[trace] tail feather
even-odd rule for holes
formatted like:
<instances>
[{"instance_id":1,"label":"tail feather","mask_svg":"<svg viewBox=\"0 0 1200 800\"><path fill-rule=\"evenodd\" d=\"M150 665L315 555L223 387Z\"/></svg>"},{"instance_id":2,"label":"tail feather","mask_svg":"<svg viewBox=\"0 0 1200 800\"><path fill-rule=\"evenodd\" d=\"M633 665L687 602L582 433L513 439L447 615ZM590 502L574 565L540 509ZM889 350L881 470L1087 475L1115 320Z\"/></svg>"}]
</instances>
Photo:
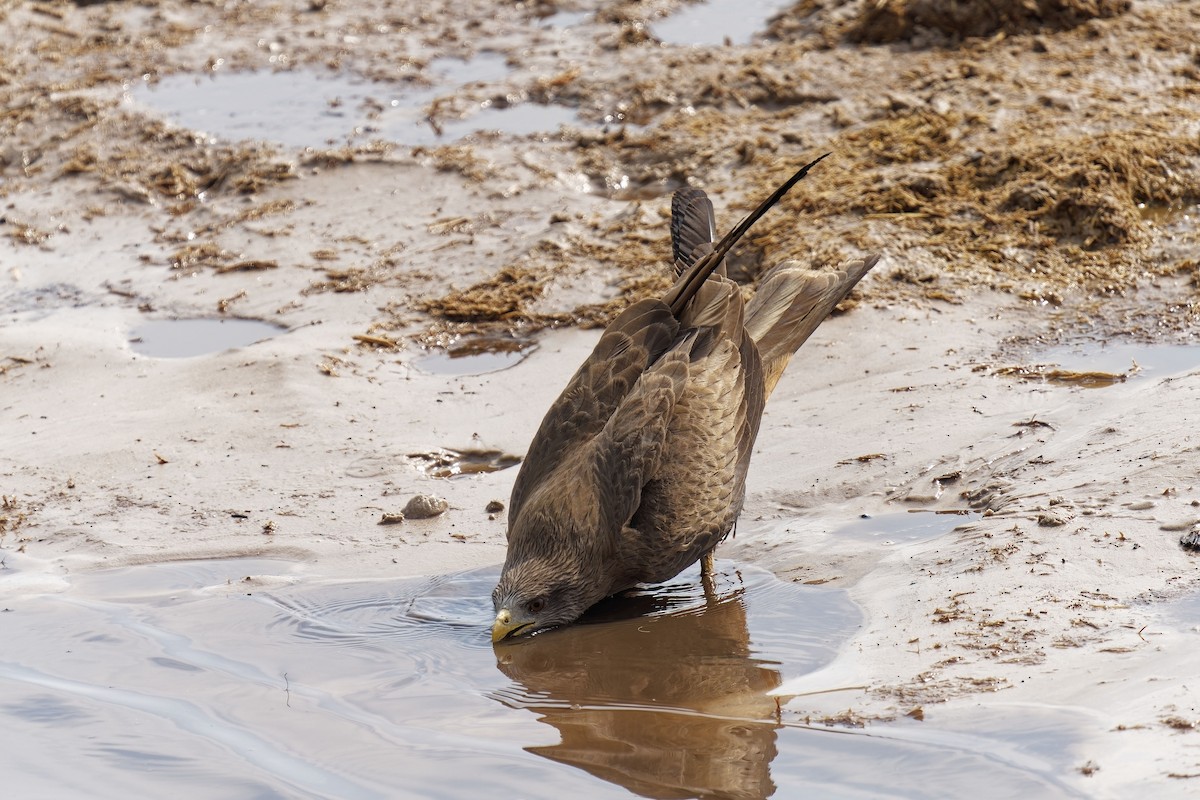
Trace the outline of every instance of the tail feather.
<instances>
[{"instance_id":1,"label":"tail feather","mask_svg":"<svg viewBox=\"0 0 1200 800\"><path fill-rule=\"evenodd\" d=\"M770 395L792 356L836 306L878 261L879 256L873 255L865 259L848 262L835 270L819 271L807 269L794 262L784 262L766 275L745 311L745 328L757 345L762 358L766 395Z\"/></svg>"},{"instance_id":2,"label":"tail feather","mask_svg":"<svg viewBox=\"0 0 1200 800\"><path fill-rule=\"evenodd\" d=\"M687 270L697 261L712 250L712 244L715 238L715 217L713 205L703 190L691 186L676 191L672 199L671 222L672 254L677 276Z\"/></svg>"},{"instance_id":3,"label":"tail feather","mask_svg":"<svg viewBox=\"0 0 1200 800\"><path fill-rule=\"evenodd\" d=\"M782 184L718 242L713 249L689 267L663 297L663 301L677 318L712 273L724 263L725 256L750 228L820 161L827 157L828 153L803 167Z\"/></svg>"},{"instance_id":4,"label":"tail feather","mask_svg":"<svg viewBox=\"0 0 1200 800\"><path fill-rule=\"evenodd\" d=\"M739 337L744 324L744 306L741 300L740 288L736 282L718 274L714 274L703 285L681 315L680 327L693 328L714 327L732 337Z\"/></svg>"}]
</instances>

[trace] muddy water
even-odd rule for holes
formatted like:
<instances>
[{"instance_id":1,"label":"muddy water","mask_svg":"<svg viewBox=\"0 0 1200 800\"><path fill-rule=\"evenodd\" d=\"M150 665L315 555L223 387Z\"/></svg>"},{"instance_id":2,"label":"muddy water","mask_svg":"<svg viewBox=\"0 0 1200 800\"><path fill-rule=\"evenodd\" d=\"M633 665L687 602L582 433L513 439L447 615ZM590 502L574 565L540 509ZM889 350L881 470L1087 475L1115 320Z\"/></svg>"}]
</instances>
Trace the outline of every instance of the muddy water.
<instances>
[{"instance_id":1,"label":"muddy water","mask_svg":"<svg viewBox=\"0 0 1200 800\"><path fill-rule=\"evenodd\" d=\"M1084 340L1054 346L1036 351L1030 355L1030 365L1004 368L997 373L1027 380L1036 380L1059 386L1086 389L1103 389L1128 383L1135 386L1139 381L1189 373L1200 370L1200 344L1157 343Z\"/></svg>"},{"instance_id":2,"label":"muddy water","mask_svg":"<svg viewBox=\"0 0 1200 800\"><path fill-rule=\"evenodd\" d=\"M1195 593L1172 603L1166 607L1164 616L1171 622L1188 631L1200 634L1200 593Z\"/></svg>"},{"instance_id":3,"label":"muddy water","mask_svg":"<svg viewBox=\"0 0 1200 800\"><path fill-rule=\"evenodd\" d=\"M1200 217L1200 204L1182 204L1138 203L1137 207L1140 215L1143 220L1157 226L1187 228L1193 226Z\"/></svg>"},{"instance_id":4,"label":"muddy water","mask_svg":"<svg viewBox=\"0 0 1200 800\"><path fill-rule=\"evenodd\" d=\"M281 561L229 560L144 566L73 576L60 594L18 594L17 568L0 579L0 730L4 730L6 792L19 796L292 798L630 797L790 797L815 790L821 797L946 796L987 784L1006 796L1053 787L1047 766L1001 738L937 735L910 725L859 730L807 728L779 717L769 691L782 681L826 665L861 621L843 592L783 584L761 570L719 561L720 577L707 597L692 573L667 586L610 602L579 625L494 649L487 634L495 567L440 578L329 583L302 576L302 566ZM1025 714L1023 731L1037 730L1037 719ZM1058 749L1066 733L1053 731Z\"/></svg>"},{"instance_id":5,"label":"muddy water","mask_svg":"<svg viewBox=\"0 0 1200 800\"><path fill-rule=\"evenodd\" d=\"M979 518L980 514L972 511L967 513L943 513L921 509L909 509L871 515L865 514L849 520L836 517L798 517L769 522L753 529L752 536L759 541L790 546L803 539L808 547L819 548L827 546L841 548L848 544L870 550L903 546L933 540L949 534L957 528ZM794 557L801 560L806 557L804 551L797 551Z\"/></svg>"},{"instance_id":6,"label":"muddy water","mask_svg":"<svg viewBox=\"0 0 1200 800\"><path fill-rule=\"evenodd\" d=\"M408 458L417 463L420 469L433 477L448 478L492 472L510 468L520 463L522 457L499 450L485 449L469 449L459 450L439 449L421 453L409 453Z\"/></svg>"}]
</instances>

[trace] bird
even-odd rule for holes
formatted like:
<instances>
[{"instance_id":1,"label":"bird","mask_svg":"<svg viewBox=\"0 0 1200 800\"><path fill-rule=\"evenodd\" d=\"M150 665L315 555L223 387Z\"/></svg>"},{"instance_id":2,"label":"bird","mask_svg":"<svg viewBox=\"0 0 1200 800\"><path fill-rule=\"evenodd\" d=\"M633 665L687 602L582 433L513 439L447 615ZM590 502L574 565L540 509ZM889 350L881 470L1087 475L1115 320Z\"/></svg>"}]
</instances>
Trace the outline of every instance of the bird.
<instances>
[{"instance_id":1,"label":"bird","mask_svg":"<svg viewBox=\"0 0 1200 800\"><path fill-rule=\"evenodd\" d=\"M877 254L823 271L786 260L765 274L752 298L744 303L739 285L728 277L725 258L732 246L828 153L799 169L717 243L713 203L702 190L688 186L674 193L670 228L676 280L662 296L634 301L611 322L540 423L514 482L508 512L506 559L493 594L493 644L572 623L598 601L638 585L663 583L699 560L703 577L713 574L713 549L732 531L744 501L746 476L765 403L795 351L878 261Z\"/></svg>"}]
</instances>

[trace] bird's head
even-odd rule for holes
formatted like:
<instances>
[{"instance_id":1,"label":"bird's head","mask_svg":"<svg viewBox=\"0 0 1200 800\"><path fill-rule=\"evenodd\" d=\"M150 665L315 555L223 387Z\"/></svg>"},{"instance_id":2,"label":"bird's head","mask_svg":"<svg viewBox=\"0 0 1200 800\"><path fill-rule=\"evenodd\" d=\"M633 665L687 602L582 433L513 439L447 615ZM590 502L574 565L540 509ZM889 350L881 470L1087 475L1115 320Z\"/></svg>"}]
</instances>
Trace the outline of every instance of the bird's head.
<instances>
[{"instance_id":1,"label":"bird's head","mask_svg":"<svg viewBox=\"0 0 1200 800\"><path fill-rule=\"evenodd\" d=\"M587 482L579 479L577 471L563 469L564 479L548 481L530 493L518 510L515 504L510 511L507 555L500 579L493 593L493 604L496 615L492 630L493 642L541 631L573 622L587 609L612 591L613 537L605 534L606 525L598 503Z\"/></svg>"},{"instance_id":2,"label":"bird's head","mask_svg":"<svg viewBox=\"0 0 1200 800\"><path fill-rule=\"evenodd\" d=\"M496 614L492 629L493 642L534 633L573 622L588 608L604 596L604 592L596 588L595 582L586 580L578 569L559 560L535 557L513 564L506 564L501 578L492 595L494 609Z\"/></svg>"}]
</instances>

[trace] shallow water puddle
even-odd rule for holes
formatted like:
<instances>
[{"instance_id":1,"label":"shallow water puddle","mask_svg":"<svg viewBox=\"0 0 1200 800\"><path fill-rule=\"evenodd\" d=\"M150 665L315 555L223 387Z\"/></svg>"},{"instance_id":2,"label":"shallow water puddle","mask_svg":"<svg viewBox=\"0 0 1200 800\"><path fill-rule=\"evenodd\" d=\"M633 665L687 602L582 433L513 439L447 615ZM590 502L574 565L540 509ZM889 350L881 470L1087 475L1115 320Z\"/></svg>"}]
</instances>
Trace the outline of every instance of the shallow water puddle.
<instances>
[{"instance_id":1,"label":"shallow water puddle","mask_svg":"<svg viewBox=\"0 0 1200 800\"><path fill-rule=\"evenodd\" d=\"M214 353L249 345L271 338L285 332L287 328L257 320L229 318L225 319L203 319L178 319L147 322L133 331L130 346L136 353L157 358L185 358Z\"/></svg>"},{"instance_id":2,"label":"shallow water puddle","mask_svg":"<svg viewBox=\"0 0 1200 800\"><path fill-rule=\"evenodd\" d=\"M353 75L295 70L271 72L221 72L200 77L187 74L166 76L155 84L140 84L130 92L134 101L166 115L181 126L229 139L266 140L293 147L322 147L341 144L356 136L388 139L411 145L425 145L454 140L475 132L493 130L516 135L556 131L560 125L578 122L574 109L524 102L502 108L488 105L465 119L440 119L435 126L425 115L430 102L468 83L501 79L509 72L503 55L483 52L468 61L446 58L432 61L427 69L439 84L433 87L412 87L374 82Z\"/></svg>"},{"instance_id":3,"label":"shallow water puddle","mask_svg":"<svg viewBox=\"0 0 1200 800\"><path fill-rule=\"evenodd\" d=\"M1200 345L1154 344L1088 341L1056 346L1036 353L1033 357L1037 364L1001 367L995 374L1030 381L1041 381L1053 384L1091 389L1108 387L1141 377L1161 377L1200 369Z\"/></svg>"},{"instance_id":4,"label":"shallow water puddle","mask_svg":"<svg viewBox=\"0 0 1200 800\"><path fill-rule=\"evenodd\" d=\"M948 533L972 519L978 518L981 514L974 512L968 514L919 511L911 511L863 517L833 531L832 535L840 539L851 538L886 546L907 544L925 541L939 537Z\"/></svg>"},{"instance_id":5,"label":"shallow water puddle","mask_svg":"<svg viewBox=\"0 0 1200 800\"><path fill-rule=\"evenodd\" d=\"M441 119L434 137L425 143L455 140L477 132L495 132L517 136L523 136L539 133L555 133L563 126L581 124L575 109L557 105L545 105L532 102L524 102L513 105L503 106L490 106L464 119ZM407 137L402 129L388 127L387 132L399 141L417 144L423 143Z\"/></svg>"},{"instance_id":6,"label":"shallow water puddle","mask_svg":"<svg viewBox=\"0 0 1200 800\"><path fill-rule=\"evenodd\" d=\"M723 562L710 597L700 587L695 568L672 584L609 603L584 623L493 649L488 634L496 567L437 578L329 583L297 579L295 565L259 559L151 565L75 576L64 595L3 596L0 618L0 721L6 733L5 790L19 796L98 796L395 798L627 796L763 798L815 791L822 797L925 797L934 785L947 797L986 783L999 795L1056 786L1047 763L1005 753L1013 747L985 736L940 742L931 730L906 740L908 726L820 730L780 722L767 689L826 664L862 620L843 592L784 584L759 569Z\"/></svg>"},{"instance_id":7,"label":"shallow water puddle","mask_svg":"<svg viewBox=\"0 0 1200 800\"><path fill-rule=\"evenodd\" d=\"M1137 203L1139 215L1143 220L1157 226L1167 227L1177 225L1190 226L1200 219L1200 204L1184 204L1144 203Z\"/></svg>"},{"instance_id":8,"label":"shallow water puddle","mask_svg":"<svg viewBox=\"0 0 1200 800\"><path fill-rule=\"evenodd\" d=\"M1162 605L1163 615L1165 620L1193 633L1200 633L1200 592L1194 592Z\"/></svg>"},{"instance_id":9,"label":"shallow water puddle","mask_svg":"<svg viewBox=\"0 0 1200 800\"><path fill-rule=\"evenodd\" d=\"M231 72L199 77L183 74L164 77L154 85L137 85L132 93L137 102L166 115L180 126L230 140L251 139L271 140L291 147L321 147L342 142L366 117L359 109L369 96L376 96L385 107L395 101L383 87L371 92L371 84L348 76L319 74L298 70L274 72Z\"/></svg>"},{"instance_id":10,"label":"shallow water puddle","mask_svg":"<svg viewBox=\"0 0 1200 800\"><path fill-rule=\"evenodd\" d=\"M655 36L664 43L669 44L701 46L720 45L728 41L734 45L748 44L753 36L766 28L768 20L792 4L791 0L706 0L686 5L680 10L664 19L656 21L652 26Z\"/></svg>"},{"instance_id":11,"label":"shallow water puddle","mask_svg":"<svg viewBox=\"0 0 1200 800\"><path fill-rule=\"evenodd\" d=\"M1111 342L1107 343L1087 342L1054 347L1039 354L1039 360L1047 360L1065 370L1082 373L1091 372L1102 372L1131 375L1140 374L1158 376L1169 375L1200 368L1200 345L1158 344L1146 344Z\"/></svg>"},{"instance_id":12,"label":"shallow water puddle","mask_svg":"<svg viewBox=\"0 0 1200 800\"><path fill-rule=\"evenodd\" d=\"M412 363L426 373L445 375L482 375L507 369L521 362L536 349L536 344L526 340L491 338L479 338L462 341L444 350L436 350L420 357Z\"/></svg>"}]
</instances>

